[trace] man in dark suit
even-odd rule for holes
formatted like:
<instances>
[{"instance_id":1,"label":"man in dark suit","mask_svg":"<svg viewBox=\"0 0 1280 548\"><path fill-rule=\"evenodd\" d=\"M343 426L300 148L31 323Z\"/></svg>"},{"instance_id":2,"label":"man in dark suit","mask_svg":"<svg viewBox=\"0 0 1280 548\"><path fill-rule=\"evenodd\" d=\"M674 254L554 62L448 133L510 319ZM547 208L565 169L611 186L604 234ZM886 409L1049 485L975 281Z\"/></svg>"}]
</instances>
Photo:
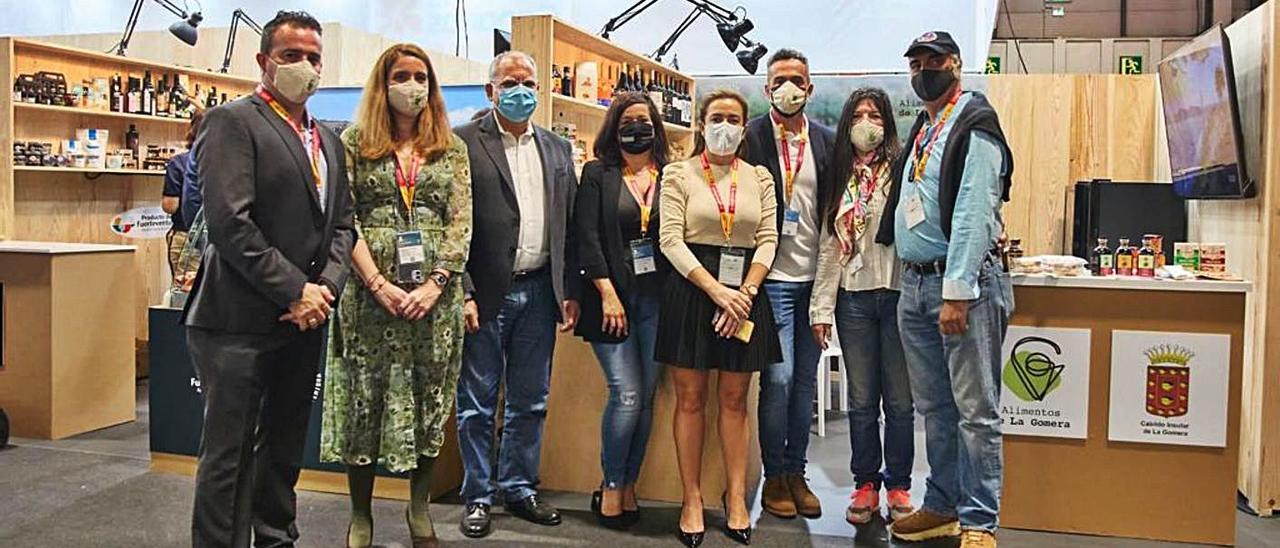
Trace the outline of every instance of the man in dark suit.
<instances>
[{"instance_id":1,"label":"man in dark suit","mask_svg":"<svg viewBox=\"0 0 1280 548\"><path fill-rule=\"evenodd\" d=\"M769 295L781 341L784 360L761 375L759 409L762 458L766 479L762 500L764 509L780 517L817 517L822 513L819 501L806 484L805 466L820 350L810 334L809 306L813 283L816 276L821 220L829 185L838 183L826 180L835 140L834 131L808 118L803 109L813 91L807 58L796 50L780 49L768 60L768 78L764 91L772 106L769 113L751 120L746 128L749 163L766 166L773 176L778 207L779 247L764 289Z\"/></svg>"},{"instance_id":2,"label":"man in dark suit","mask_svg":"<svg viewBox=\"0 0 1280 548\"><path fill-rule=\"evenodd\" d=\"M298 477L323 343L324 326L349 270L350 256L356 235L343 151L338 136L308 116L305 104L319 82L322 49L320 24L302 12L281 12L264 27L258 60L263 81L254 94L208 111L195 146L210 242L184 315L192 358L201 382L205 406L193 515L193 547L247 547L252 539L257 547L293 546L298 537L294 488Z\"/></svg>"},{"instance_id":3,"label":"man in dark suit","mask_svg":"<svg viewBox=\"0 0 1280 548\"><path fill-rule=\"evenodd\" d=\"M570 143L529 121L537 105L536 69L532 57L514 50L494 58L486 90L494 104L494 113L456 129L469 148L475 226L464 284L467 294L465 313L467 332L457 398L458 439L465 472L461 494L467 507L460 528L467 537L480 538L491 532L490 509L498 496L513 515L544 525L558 525L561 520L558 511L538 498L537 490L542 435L557 322L562 332L574 329L578 313L577 302L569 299L567 253L571 246L568 230L577 185ZM505 407L496 478L491 461L499 388L505 379Z\"/></svg>"}]
</instances>

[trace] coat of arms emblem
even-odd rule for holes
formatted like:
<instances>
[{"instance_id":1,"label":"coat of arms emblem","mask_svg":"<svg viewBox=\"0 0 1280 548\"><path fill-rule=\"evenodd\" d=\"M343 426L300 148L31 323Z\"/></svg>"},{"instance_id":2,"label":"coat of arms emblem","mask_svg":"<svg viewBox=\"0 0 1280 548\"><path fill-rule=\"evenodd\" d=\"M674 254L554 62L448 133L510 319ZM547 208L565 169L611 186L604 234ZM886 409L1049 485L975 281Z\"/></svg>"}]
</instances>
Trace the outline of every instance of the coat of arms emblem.
<instances>
[{"instance_id":1,"label":"coat of arms emblem","mask_svg":"<svg viewBox=\"0 0 1280 548\"><path fill-rule=\"evenodd\" d=\"M1146 382L1146 410L1149 414L1162 417L1176 417L1186 415L1189 407L1190 363L1195 354L1188 349L1178 345L1160 345L1147 349L1144 353L1148 359Z\"/></svg>"}]
</instances>

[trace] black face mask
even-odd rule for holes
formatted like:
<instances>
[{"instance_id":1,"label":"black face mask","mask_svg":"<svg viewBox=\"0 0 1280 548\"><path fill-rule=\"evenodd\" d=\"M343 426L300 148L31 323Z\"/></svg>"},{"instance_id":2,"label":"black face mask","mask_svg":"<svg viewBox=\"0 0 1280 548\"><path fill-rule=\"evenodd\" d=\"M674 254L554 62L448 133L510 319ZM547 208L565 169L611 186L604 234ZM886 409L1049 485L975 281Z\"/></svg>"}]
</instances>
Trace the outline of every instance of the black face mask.
<instances>
[{"instance_id":1,"label":"black face mask","mask_svg":"<svg viewBox=\"0 0 1280 548\"><path fill-rule=\"evenodd\" d=\"M934 101L940 98L949 90L956 80L956 76L951 69L925 69L912 76L911 85L916 94L924 101Z\"/></svg>"},{"instance_id":2,"label":"black face mask","mask_svg":"<svg viewBox=\"0 0 1280 548\"><path fill-rule=\"evenodd\" d=\"M618 132L620 147L626 152L632 154L638 154L646 152L652 148L655 138L654 126L650 122L634 121L620 125Z\"/></svg>"}]
</instances>

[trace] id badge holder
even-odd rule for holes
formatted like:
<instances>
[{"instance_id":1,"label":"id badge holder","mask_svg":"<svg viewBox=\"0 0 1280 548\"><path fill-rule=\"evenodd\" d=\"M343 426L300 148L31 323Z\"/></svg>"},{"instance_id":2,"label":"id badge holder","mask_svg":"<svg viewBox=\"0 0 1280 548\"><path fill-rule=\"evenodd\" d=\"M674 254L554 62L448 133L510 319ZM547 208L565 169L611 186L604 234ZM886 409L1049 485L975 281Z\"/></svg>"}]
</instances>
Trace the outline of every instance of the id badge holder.
<instances>
[{"instance_id":1,"label":"id badge holder","mask_svg":"<svg viewBox=\"0 0 1280 548\"><path fill-rule=\"evenodd\" d=\"M651 273L656 271L656 256L655 247L651 239L638 239L630 242L630 248L634 271L635 275L642 275Z\"/></svg>"},{"instance_id":2,"label":"id badge holder","mask_svg":"<svg viewBox=\"0 0 1280 548\"><path fill-rule=\"evenodd\" d=\"M718 279L719 283L727 286L736 288L741 286L744 279L745 271L745 251L738 249L726 248L721 251L719 264Z\"/></svg>"},{"instance_id":3,"label":"id badge holder","mask_svg":"<svg viewBox=\"0 0 1280 548\"><path fill-rule=\"evenodd\" d=\"M425 274L423 270L425 255L421 231L409 231L396 234L396 243L397 283L404 284L422 284L425 280Z\"/></svg>"},{"instance_id":4,"label":"id badge holder","mask_svg":"<svg viewBox=\"0 0 1280 548\"><path fill-rule=\"evenodd\" d=\"M914 192L907 198L905 213L905 218L908 228L914 228L925 221L925 214L922 200L918 192Z\"/></svg>"},{"instance_id":5,"label":"id badge holder","mask_svg":"<svg viewBox=\"0 0 1280 548\"><path fill-rule=\"evenodd\" d=\"M800 222L800 215L798 211L793 209L786 209L784 212L784 217L782 227L782 236L795 236L798 234Z\"/></svg>"}]
</instances>

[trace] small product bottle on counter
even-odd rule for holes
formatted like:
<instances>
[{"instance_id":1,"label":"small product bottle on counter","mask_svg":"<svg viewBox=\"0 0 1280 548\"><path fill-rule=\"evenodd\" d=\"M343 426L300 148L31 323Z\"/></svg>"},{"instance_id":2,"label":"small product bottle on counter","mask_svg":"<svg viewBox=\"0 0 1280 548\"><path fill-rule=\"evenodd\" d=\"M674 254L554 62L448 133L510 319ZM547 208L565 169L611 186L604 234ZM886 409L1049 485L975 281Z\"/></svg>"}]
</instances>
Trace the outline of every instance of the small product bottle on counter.
<instances>
[{"instance_id":1,"label":"small product bottle on counter","mask_svg":"<svg viewBox=\"0 0 1280 548\"><path fill-rule=\"evenodd\" d=\"M1152 247L1155 252L1155 257L1156 261L1155 266L1156 269L1162 268L1168 264L1167 258L1163 246L1164 243L1162 234L1151 234L1149 235L1152 239Z\"/></svg>"},{"instance_id":2,"label":"small product bottle on counter","mask_svg":"<svg viewBox=\"0 0 1280 548\"><path fill-rule=\"evenodd\" d=\"M1106 238L1098 238L1098 244L1092 251L1090 259L1090 268L1095 276L1111 276L1115 272L1113 251L1109 248L1109 240Z\"/></svg>"},{"instance_id":3,"label":"small product bottle on counter","mask_svg":"<svg viewBox=\"0 0 1280 548\"><path fill-rule=\"evenodd\" d=\"M1156 254L1152 245L1153 239L1150 234L1143 237L1142 247L1139 249L1137 257L1137 275L1141 277L1155 277L1155 272Z\"/></svg>"},{"instance_id":4,"label":"small product bottle on counter","mask_svg":"<svg viewBox=\"0 0 1280 548\"><path fill-rule=\"evenodd\" d=\"M139 159L139 134L135 124L130 124L128 130L125 135L126 147L132 154L135 160Z\"/></svg>"},{"instance_id":5,"label":"small product bottle on counter","mask_svg":"<svg viewBox=\"0 0 1280 548\"><path fill-rule=\"evenodd\" d=\"M1135 273L1134 249L1130 247L1130 240L1127 238L1120 238L1119 243L1115 251L1115 274L1121 276L1133 276Z\"/></svg>"}]
</instances>

